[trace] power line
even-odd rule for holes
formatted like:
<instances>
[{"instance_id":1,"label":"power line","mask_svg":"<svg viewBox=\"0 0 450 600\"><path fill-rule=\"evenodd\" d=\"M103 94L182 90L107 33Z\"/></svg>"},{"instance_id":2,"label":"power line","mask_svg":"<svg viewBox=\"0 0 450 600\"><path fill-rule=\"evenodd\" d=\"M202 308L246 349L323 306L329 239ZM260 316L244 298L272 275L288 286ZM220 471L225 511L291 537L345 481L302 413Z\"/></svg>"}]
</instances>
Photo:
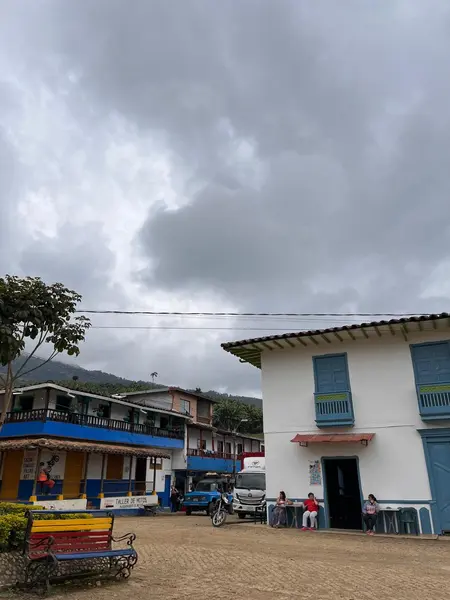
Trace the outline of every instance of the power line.
<instances>
[{"instance_id":1,"label":"power line","mask_svg":"<svg viewBox=\"0 0 450 600\"><path fill-rule=\"evenodd\" d=\"M80 310L75 311L78 313L91 314L137 315L158 316L174 316L178 317L189 316L240 317L408 317L422 315L424 312L398 313L307 313L303 313L247 312L214 312L204 311L194 312L172 311L140 311L118 310Z\"/></svg>"},{"instance_id":2,"label":"power line","mask_svg":"<svg viewBox=\"0 0 450 600\"><path fill-rule=\"evenodd\" d=\"M158 326L94 326L89 329L105 329L128 330L206 330L211 331L216 330L239 331L264 331L289 332L291 331L296 332L300 330L297 328L293 329L287 328L275 328L257 327L253 328L233 327L196 327Z\"/></svg>"}]
</instances>

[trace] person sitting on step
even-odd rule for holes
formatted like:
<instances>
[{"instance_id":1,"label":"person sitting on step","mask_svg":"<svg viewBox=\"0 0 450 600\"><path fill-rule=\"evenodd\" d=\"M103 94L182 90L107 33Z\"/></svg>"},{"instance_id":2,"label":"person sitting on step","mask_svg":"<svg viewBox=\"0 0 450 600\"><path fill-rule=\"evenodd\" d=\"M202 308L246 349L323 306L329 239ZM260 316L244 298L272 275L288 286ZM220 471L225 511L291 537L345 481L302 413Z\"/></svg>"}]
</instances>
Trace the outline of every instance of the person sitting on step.
<instances>
[{"instance_id":1,"label":"person sitting on step","mask_svg":"<svg viewBox=\"0 0 450 600\"><path fill-rule=\"evenodd\" d=\"M374 528L376 524L377 519L380 508L376 498L373 494L368 494L368 501L365 502L363 508L363 521L366 526L368 535L374 535Z\"/></svg>"}]
</instances>

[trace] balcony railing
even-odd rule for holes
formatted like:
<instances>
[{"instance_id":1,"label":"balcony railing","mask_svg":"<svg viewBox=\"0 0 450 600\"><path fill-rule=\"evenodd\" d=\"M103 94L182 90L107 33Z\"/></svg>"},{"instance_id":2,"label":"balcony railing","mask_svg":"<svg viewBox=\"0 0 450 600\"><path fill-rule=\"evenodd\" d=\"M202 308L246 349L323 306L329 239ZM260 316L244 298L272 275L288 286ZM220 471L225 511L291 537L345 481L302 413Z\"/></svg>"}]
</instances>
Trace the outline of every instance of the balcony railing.
<instances>
[{"instance_id":1,"label":"balcony railing","mask_svg":"<svg viewBox=\"0 0 450 600\"><path fill-rule=\"evenodd\" d=\"M316 423L318 427L345 426L350 426L354 425L354 417L351 392L341 392L325 394L319 393L314 394L315 401Z\"/></svg>"},{"instance_id":2,"label":"balcony railing","mask_svg":"<svg viewBox=\"0 0 450 600\"><path fill-rule=\"evenodd\" d=\"M417 392L420 414L423 420L433 420L446 419L450 418L450 383L441 383L437 384L425 384L417 385Z\"/></svg>"},{"instance_id":3,"label":"balcony railing","mask_svg":"<svg viewBox=\"0 0 450 600\"><path fill-rule=\"evenodd\" d=\"M212 420L211 417L197 416L197 422L203 424L211 425Z\"/></svg>"},{"instance_id":4,"label":"balcony railing","mask_svg":"<svg viewBox=\"0 0 450 600\"><path fill-rule=\"evenodd\" d=\"M184 428L163 429L147 424L138 424L90 415L85 415L50 409L36 409L36 410L13 412L7 413L5 423L19 423L40 421L41 422L51 421L56 422L111 430L115 431L136 433L150 436L171 438L174 439L184 439Z\"/></svg>"},{"instance_id":5,"label":"balcony railing","mask_svg":"<svg viewBox=\"0 0 450 600\"><path fill-rule=\"evenodd\" d=\"M226 459L233 460L234 456L230 453L219 452L207 450L195 449L187 449L187 455L190 456L209 458ZM237 460L240 455L236 455Z\"/></svg>"}]
</instances>

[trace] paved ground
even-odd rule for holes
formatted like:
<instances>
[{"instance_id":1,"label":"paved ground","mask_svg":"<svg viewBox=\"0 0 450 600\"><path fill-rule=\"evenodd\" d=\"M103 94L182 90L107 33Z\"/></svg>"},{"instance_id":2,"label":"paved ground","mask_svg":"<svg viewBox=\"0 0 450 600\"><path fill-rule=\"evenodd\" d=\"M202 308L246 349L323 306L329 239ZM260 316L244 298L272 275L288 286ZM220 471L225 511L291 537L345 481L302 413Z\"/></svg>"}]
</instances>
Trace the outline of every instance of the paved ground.
<instances>
[{"instance_id":1,"label":"paved ground","mask_svg":"<svg viewBox=\"0 0 450 600\"><path fill-rule=\"evenodd\" d=\"M138 535L137 547L140 559L130 581L119 584L107 584L95 589L58 592L55 598L77 600L125 600L180 600L190 599L230 600L236 598L244 600L290 600L294 599L335 600L412 600L419 599L448 600L450 596L450 543L434 541L332 534L321 532L301 532L297 530L274 530L262 525L233 521L219 529L212 528L210 518L180 514L174 516L116 519L117 532L135 531Z\"/></svg>"}]
</instances>

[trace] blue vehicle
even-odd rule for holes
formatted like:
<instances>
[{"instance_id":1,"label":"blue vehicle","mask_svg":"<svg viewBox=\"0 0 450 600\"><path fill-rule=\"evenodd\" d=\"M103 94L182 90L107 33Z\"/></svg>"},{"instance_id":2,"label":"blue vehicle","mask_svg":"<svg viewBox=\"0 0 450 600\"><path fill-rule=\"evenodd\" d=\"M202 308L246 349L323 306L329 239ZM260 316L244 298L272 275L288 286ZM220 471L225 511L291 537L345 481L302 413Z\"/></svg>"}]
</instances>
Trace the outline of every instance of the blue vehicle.
<instances>
[{"instance_id":1,"label":"blue vehicle","mask_svg":"<svg viewBox=\"0 0 450 600\"><path fill-rule=\"evenodd\" d=\"M185 494L183 502L183 506L188 517L194 511L204 511L209 515L213 514L216 503L220 500L221 495L221 491L226 491L229 486L229 479L219 477L205 478L199 481L196 486L194 491ZM233 496L230 492L228 495L231 501Z\"/></svg>"}]
</instances>

